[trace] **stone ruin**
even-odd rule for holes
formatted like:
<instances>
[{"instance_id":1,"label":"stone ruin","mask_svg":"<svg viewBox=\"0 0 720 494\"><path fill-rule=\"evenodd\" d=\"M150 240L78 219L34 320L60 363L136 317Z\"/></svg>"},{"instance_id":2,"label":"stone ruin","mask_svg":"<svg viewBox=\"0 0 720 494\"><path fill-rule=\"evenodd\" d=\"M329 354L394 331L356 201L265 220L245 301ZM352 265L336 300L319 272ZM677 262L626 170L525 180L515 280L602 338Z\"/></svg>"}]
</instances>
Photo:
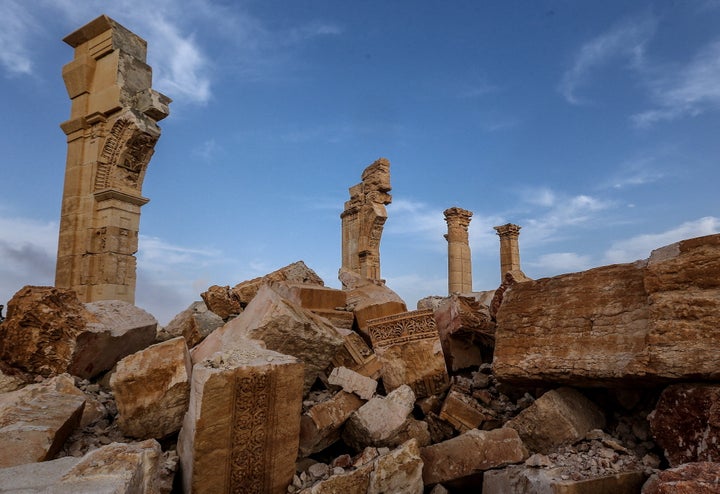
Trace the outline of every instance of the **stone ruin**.
<instances>
[{"instance_id":1,"label":"stone ruin","mask_svg":"<svg viewBox=\"0 0 720 494\"><path fill-rule=\"evenodd\" d=\"M365 171L343 213L343 290L330 288L301 261L231 287L212 286L163 329L152 316L123 298L133 286L131 278L95 289L93 283L52 287L24 286L8 303L6 319L0 323L0 492L225 493L377 494L384 493L645 493L720 493L720 349L720 234L690 239L655 250L645 260L536 280L525 278L520 268L517 224L495 227L500 238L501 284L495 291L472 292L467 232L472 212L448 208L449 296L424 298L413 311L380 279L379 242L389 202L389 162L380 159ZM110 65L138 64L141 83L133 104L152 94L142 60L144 43L109 18L101 17L65 39L80 49L77 70L66 69L66 80L85 81L87 90L78 96L89 101L102 86L94 81L93 49L105 53ZM126 161L92 161L113 133L101 124L127 111L105 109L77 122L78 138L95 173L105 163L115 178ZM112 215L77 210L83 221L126 218L123 198L139 197L140 171L134 192L119 182L108 182ZM131 135L146 143L139 119L138 107L129 108ZM105 270L92 263L76 267L92 278ZM129 95L122 76L107 94ZM114 299L87 299L110 294L109 285L122 285ZM136 146L128 144L117 153L133 154ZM163 113L141 112L157 121ZM104 202L97 190L88 199ZM125 60L124 49L138 55Z\"/></svg>"},{"instance_id":2,"label":"stone ruin","mask_svg":"<svg viewBox=\"0 0 720 494\"><path fill-rule=\"evenodd\" d=\"M134 256L138 248L140 208L150 200L142 196L142 186L147 167L161 132L156 122L168 116L170 99L151 88L151 68L146 63L146 42L106 16L101 16L63 39L75 52L75 58L63 68L62 74L72 106L70 119L60 125L67 137L68 149L62 204L55 286L73 289L84 303L102 300L121 300L131 303L135 300L136 260Z\"/></svg>"}]
</instances>

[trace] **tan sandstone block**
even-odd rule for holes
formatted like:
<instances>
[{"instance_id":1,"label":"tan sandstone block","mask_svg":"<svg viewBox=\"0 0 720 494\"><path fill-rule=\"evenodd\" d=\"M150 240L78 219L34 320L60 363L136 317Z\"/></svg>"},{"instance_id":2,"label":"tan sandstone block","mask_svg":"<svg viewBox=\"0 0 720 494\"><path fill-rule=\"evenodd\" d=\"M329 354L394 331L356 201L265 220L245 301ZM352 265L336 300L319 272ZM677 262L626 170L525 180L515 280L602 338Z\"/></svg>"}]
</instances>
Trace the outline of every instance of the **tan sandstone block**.
<instances>
[{"instance_id":1,"label":"tan sandstone block","mask_svg":"<svg viewBox=\"0 0 720 494\"><path fill-rule=\"evenodd\" d=\"M248 341L245 346L217 353L211 359L194 364L189 409L185 417L178 441L178 451L182 467L184 493L253 492L272 494L284 493L293 477L298 448L303 380L303 364L293 357L264 349Z\"/></svg>"},{"instance_id":2,"label":"tan sandstone block","mask_svg":"<svg viewBox=\"0 0 720 494\"><path fill-rule=\"evenodd\" d=\"M86 400L84 393L75 387L73 378L65 373L38 384L29 385L19 390L0 394L0 468L42 461L50 459L59 451L67 438L79 425Z\"/></svg>"},{"instance_id":3,"label":"tan sandstone block","mask_svg":"<svg viewBox=\"0 0 720 494\"><path fill-rule=\"evenodd\" d=\"M474 429L451 439L421 449L421 456L424 462L423 477L425 485L454 481L480 474L484 471L523 461L527 456L527 451L516 431L509 428L501 428L490 431L482 431Z\"/></svg>"},{"instance_id":4,"label":"tan sandstone block","mask_svg":"<svg viewBox=\"0 0 720 494\"><path fill-rule=\"evenodd\" d=\"M383 365L382 377L386 390L391 391L404 384L410 386L418 398L429 396L443 392L450 384L438 332L432 310L422 310L399 314L369 321L368 329L376 355Z\"/></svg>"},{"instance_id":5,"label":"tan sandstone block","mask_svg":"<svg viewBox=\"0 0 720 494\"><path fill-rule=\"evenodd\" d=\"M634 471L582 480L571 480L563 479L560 473L554 469L544 469L522 466L512 466L504 469L487 471L484 475L482 494L535 494L539 492L551 494L637 494L645 481L646 475L641 471Z\"/></svg>"},{"instance_id":6,"label":"tan sandstone block","mask_svg":"<svg viewBox=\"0 0 720 494\"><path fill-rule=\"evenodd\" d=\"M493 411L482 406L473 398L457 391L451 389L448 393L444 401L439 414L440 418L452 424L455 429L462 432L479 427L484 421L494 419L496 415Z\"/></svg>"},{"instance_id":7,"label":"tan sandstone block","mask_svg":"<svg viewBox=\"0 0 720 494\"><path fill-rule=\"evenodd\" d=\"M127 357L120 361L110 380L110 386L114 394L119 414L118 425L125 435L141 439L154 438L162 438L179 430L189 402L190 380L192 366L184 337L178 337L155 345Z\"/></svg>"},{"instance_id":8,"label":"tan sandstone block","mask_svg":"<svg viewBox=\"0 0 720 494\"><path fill-rule=\"evenodd\" d=\"M300 439L300 452L304 456L320 451L332 444L340 438L340 429L350 415L363 405L364 401L353 393L340 391L328 400L314 406L301 418Z\"/></svg>"}]
</instances>

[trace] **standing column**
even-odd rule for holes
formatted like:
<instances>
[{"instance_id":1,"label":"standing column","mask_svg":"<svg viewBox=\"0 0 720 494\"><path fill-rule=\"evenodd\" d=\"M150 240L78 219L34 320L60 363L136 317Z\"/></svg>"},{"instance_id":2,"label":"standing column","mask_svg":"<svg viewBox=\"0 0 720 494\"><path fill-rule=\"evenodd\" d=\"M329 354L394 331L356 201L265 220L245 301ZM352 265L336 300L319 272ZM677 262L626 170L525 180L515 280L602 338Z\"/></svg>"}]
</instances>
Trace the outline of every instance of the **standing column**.
<instances>
[{"instance_id":1,"label":"standing column","mask_svg":"<svg viewBox=\"0 0 720 494\"><path fill-rule=\"evenodd\" d=\"M142 196L142 185L147 167L160 134L157 122L168 115L170 99L151 89L151 69L146 63L146 42L108 17L101 16L66 37L64 41L74 48L74 59L63 67L63 77L69 97L72 101L70 119L60 125L67 137L68 146L61 214L55 283L57 287L74 289L82 302L113 299L134 303L136 278L136 260L134 256L138 248L140 209L149 200Z\"/></svg>"},{"instance_id":2,"label":"standing column","mask_svg":"<svg viewBox=\"0 0 720 494\"><path fill-rule=\"evenodd\" d=\"M509 223L504 225L494 227L500 239L500 253L501 275L501 282L503 281L506 273L510 271L521 271L520 263L519 244L518 240L521 227L514 224Z\"/></svg>"},{"instance_id":3,"label":"standing column","mask_svg":"<svg viewBox=\"0 0 720 494\"><path fill-rule=\"evenodd\" d=\"M468 229L473 213L467 210L456 207L452 207L444 211L444 215L448 226L448 233L444 236L448 243L448 289L450 294L455 293L468 293L472 291L472 278L471 255L469 244Z\"/></svg>"}]
</instances>

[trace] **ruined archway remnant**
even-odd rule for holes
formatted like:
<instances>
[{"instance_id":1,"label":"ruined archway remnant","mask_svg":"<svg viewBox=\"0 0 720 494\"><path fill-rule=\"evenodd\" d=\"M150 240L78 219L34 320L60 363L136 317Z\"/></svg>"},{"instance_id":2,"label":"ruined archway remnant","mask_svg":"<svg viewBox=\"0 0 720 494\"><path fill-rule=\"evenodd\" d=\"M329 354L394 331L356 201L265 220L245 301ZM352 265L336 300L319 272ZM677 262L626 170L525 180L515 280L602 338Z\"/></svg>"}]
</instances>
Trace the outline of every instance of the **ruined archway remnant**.
<instances>
[{"instance_id":1,"label":"ruined archway remnant","mask_svg":"<svg viewBox=\"0 0 720 494\"><path fill-rule=\"evenodd\" d=\"M468 229L473 213L467 210L456 207L452 207L444 211L444 215L448 226L448 233L443 236L448 242L448 286L449 294L456 293L468 293L472 292L472 278L471 255L469 244Z\"/></svg>"},{"instance_id":2,"label":"ruined archway remnant","mask_svg":"<svg viewBox=\"0 0 720 494\"><path fill-rule=\"evenodd\" d=\"M501 275L501 283L505 278L505 274L511 271L521 271L519 248L519 242L518 240L521 227L515 224L508 223L504 225L494 227L500 239L500 253Z\"/></svg>"},{"instance_id":3,"label":"ruined archway remnant","mask_svg":"<svg viewBox=\"0 0 720 494\"><path fill-rule=\"evenodd\" d=\"M386 158L379 158L362 172L362 182L350 188L350 200L345 203L344 211L341 215L342 223L342 268L355 272L369 279L380 280L380 265L379 246L384 225L387 218L386 204L391 204L390 163Z\"/></svg>"},{"instance_id":4,"label":"ruined archway remnant","mask_svg":"<svg viewBox=\"0 0 720 494\"><path fill-rule=\"evenodd\" d=\"M63 78L72 103L70 119L60 125L68 141L67 160L63 193L55 283L57 287L74 289L82 302L113 299L134 303L135 294L136 270L140 208L150 200L140 195L145 173L161 131L156 122L168 116L170 99L151 88L152 77L151 68L146 63L146 42L107 16L101 16L66 37L64 41L74 48L74 59L63 67Z\"/></svg>"}]
</instances>

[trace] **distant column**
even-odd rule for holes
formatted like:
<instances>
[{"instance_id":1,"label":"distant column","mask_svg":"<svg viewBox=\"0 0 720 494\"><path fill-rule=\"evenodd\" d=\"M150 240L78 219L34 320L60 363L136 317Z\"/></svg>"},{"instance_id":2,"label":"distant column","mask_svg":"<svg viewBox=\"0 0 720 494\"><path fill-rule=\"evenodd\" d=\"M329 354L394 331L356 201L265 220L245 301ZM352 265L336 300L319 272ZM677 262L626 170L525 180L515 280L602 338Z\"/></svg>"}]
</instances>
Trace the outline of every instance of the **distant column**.
<instances>
[{"instance_id":1,"label":"distant column","mask_svg":"<svg viewBox=\"0 0 720 494\"><path fill-rule=\"evenodd\" d=\"M519 244L518 240L521 227L514 224L509 223L504 225L494 227L500 239L500 253L501 275L501 282L503 281L506 273L510 271L521 271L520 263Z\"/></svg>"},{"instance_id":2,"label":"distant column","mask_svg":"<svg viewBox=\"0 0 720 494\"><path fill-rule=\"evenodd\" d=\"M74 59L63 67L62 75L72 104L70 119L60 125L67 137L68 146L61 214L55 283L57 287L74 289L82 302L113 299L135 303L136 261L134 255L138 249L140 208L150 200L140 194L145 172L161 132L156 122L168 116L170 99L151 89L151 69L146 63L146 42L105 15L101 16L66 37L64 41L74 48Z\"/></svg>"},{"instance_id":3,"label":"distant column","mask_svg":"<svg viewBox=\"0 0 720 494\"><path fill-rule=\"evenodd\" d=\"M471 255L469 244L468 229L473 213L467 210L456 207L452 207L444 211L444 215L448 226L448 233L444 236L448 243L448 289L450 294L455 293L468 293L472 291L472 278Z\"/></svg>"},{"instance_id":4,"label":"distant column","mask_svg":"<svg viewBox=\"0 0 720 494\"><path fill-rule=\"evenodd\" d=\"M386 205L391 203L392 197L389 193L391 189L390 182L390 162L384 158L380 158L365 169L362 175L362 182L350 188L350 200L345 203L344 210L341 215L342 223L342 268L355 272L369 279L380 280L380 261L379 246L384 224L387 218Z\"/></svg>"}]
</instances>

